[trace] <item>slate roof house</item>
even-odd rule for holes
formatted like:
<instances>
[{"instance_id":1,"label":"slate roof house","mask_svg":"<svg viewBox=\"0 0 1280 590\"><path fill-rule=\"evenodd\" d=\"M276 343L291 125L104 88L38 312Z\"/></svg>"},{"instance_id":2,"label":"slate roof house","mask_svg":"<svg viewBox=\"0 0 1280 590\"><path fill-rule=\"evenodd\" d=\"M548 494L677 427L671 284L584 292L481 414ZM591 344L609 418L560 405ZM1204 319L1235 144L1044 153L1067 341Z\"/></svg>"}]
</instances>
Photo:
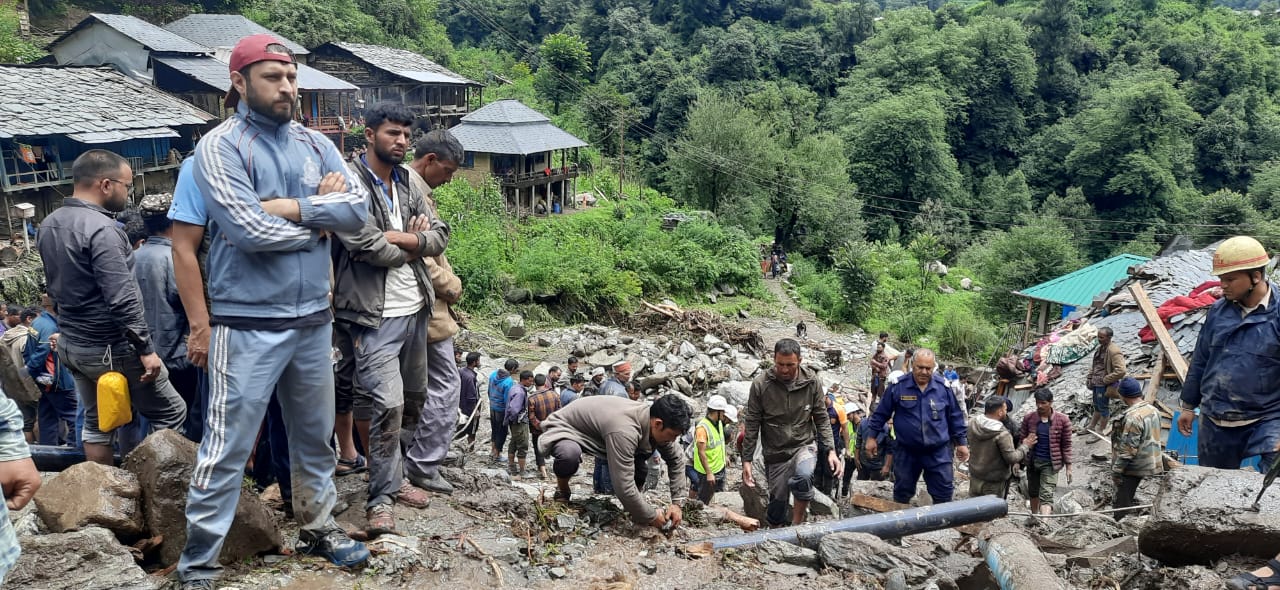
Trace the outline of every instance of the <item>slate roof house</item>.
<instances>
[{"instance_id":1,"label":"slate roof house","mask_svg":"<svg viewBox=\"0 0 1280 590\"><path fill-rule=\"evenodd\" d=\"M411 108L429 128L449 128L468 113L473 96L480 102L482 85L466 78L414 52L375 45L341 42L332 42L313 48L310 60L313 67L358 86L362 90L365 106L384 101L399 102Z\"/></svg>"},{"instance_id":2,"label":"slate roof house","mask_svg":"<svg viewBox=\"0 0 1280 590\"><path fill-rule=\"evenodd\" d=\"M164 29L205 47L230 50L240 38L264 33L276 36L292 52L299 63L307 63L310 53L305 47L241 15L235 14L208 14L196 13L163 25Z\"/></svg>"},{"instance_id":3,"label":"slate roof house","mask_svg":"<svg viewBox=\"0 0 1280 590\"><path fill-rule=\"evenodd\" d=\"M508 208L520 215L534 212L539 202L546 212L555 212L573 204L572 195L576 194L578 149L589 144L552 124L547 117L516 100L500 100L489 104L462 118L460 124L450 130L466 150L463 175L473 181L482 181L491 175L497 178L501 186Z\"/></svg>"},{"instance_id":4,"label":"slate roof house","mask_svg":"<svg viewBox=\"0 0 1280 590\"><path fill-rule=\"evenodd\" d=\"M75 158L89 149L99 148L114 151L129 160L137 177L138 194L145 194L147 184L172 184L171 171L180 165L180 154L192 150L201 133L215 116L154 88L106 67L23 66L5 65L0 66L0 188L7 198L16 197L36 205L36 218L41 218L58 205L72 181L70 167Z\"/></svg>"},{"instance_id":5,"label":"slate roof house","mask_svg":"<svg viewBox=\"0 0 1280 590\"><path fill-rule=\"evenodd\" d=\"M1091 305L1080 309L1062 324L1075 320L1086 322L1094 328L1109 327L1114 331L1114 341L1126 355L1127 373L1143 382L1145 395L1161 410L1166 449L1175 452L1184 463L1196 464L1196 441L1183 436L1171 427L1177 415L1181 381L1169 359L1171 355L1157 342L1143 343L1138 332L1150 324L1129 289L1134 284L1141 285L1153 308L1158 308L1176 297L1185 296L1204 283L1216 279L1210 274L1213 252L1217 243L1201 249L1185 249L1166 253L1153 259L1129 267L1124 278L1095 297ZM1065 412L1078 422L1090 413L1091 395L1086 385L1093 352L1089 351L1082 358L1056 367L1046 385L1055 393L1055 408ZM1168 317L1168 331L1176 353L1190 362L1209 307L1202 307ZM1029 398L1033 388L1025 385L1016 387L1010 396L1023 413L1036 410Z\"/></svg>"},{"instance_id":6,"label":"slate roof house","mask_svg":"<svg viewBox=\"0 0 1280 590\"><path fill-rule=\"evenodd\" d=\"M161 28L131 16L103 14L92 14L50 45L49 49L58 63L64 65L113 66L131 77L151 84L221 118L231 114L222 105L230 86L228 63L231 50L239 39L250 34L274 33L239 15L192 15ZM302 108L299 116L305 124L324 133L340 145L343 129L351 121L359 91L357 87L299 63L299 95ZM304 57L307 53L304 47L276 34L291 51L301 50Z\"/></svg>"},{"instance_id":7,"label":"slate roof house","mask_svg":"<svg viewBox=\"0 0 1280 590\"><path fill-rule=\"evenodd\" d=\"M109 65L132 78L148 83L152 82L153 56L213 56L213 50L133 16L93 13L49 44L47 49L59 65L103 66Z\"/></svg>"}]
</instances>

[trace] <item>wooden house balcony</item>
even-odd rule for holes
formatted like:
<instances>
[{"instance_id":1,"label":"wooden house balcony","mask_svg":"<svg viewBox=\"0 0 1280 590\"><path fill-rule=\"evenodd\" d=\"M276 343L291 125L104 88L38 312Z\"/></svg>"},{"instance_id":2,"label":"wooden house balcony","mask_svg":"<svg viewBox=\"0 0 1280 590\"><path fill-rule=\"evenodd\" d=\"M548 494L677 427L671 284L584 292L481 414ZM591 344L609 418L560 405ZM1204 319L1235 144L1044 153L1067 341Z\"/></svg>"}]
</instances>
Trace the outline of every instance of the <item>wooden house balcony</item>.
<instances>
[{"instance_id":1,"label":"wooden house balcony","mask_svg":"<svg viewBox=\"0 0 1280 590\"><path fill-rule=\"evenodd\" d=\"M560 167L551 168L533 172L520 173L510 172L501 175L497 175L503 188L510 188L521 189L575 178L579 176L578 166L574 163Z\"/></svg>"}]
</instances>

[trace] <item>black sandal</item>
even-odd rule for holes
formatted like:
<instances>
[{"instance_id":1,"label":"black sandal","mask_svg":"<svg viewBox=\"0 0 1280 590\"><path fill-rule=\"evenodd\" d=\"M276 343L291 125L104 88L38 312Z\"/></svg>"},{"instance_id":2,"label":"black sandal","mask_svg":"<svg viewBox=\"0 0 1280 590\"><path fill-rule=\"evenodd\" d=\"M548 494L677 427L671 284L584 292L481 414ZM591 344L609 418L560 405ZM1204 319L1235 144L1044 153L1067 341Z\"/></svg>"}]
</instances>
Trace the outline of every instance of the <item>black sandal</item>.
<instances>
[{"instance_id":1,"label":"black sandal","mask_svg":"<svg viewBox=\"0 0 1280 590\"><path fill-rule=\"evenodd\" d=\"M1272 586L1280 586L1280 560L1272 558L1265 565L1272 570L1272 574L1264 578L1250 572L1238 574L1226 582L1227 589L1236 590L1266 590Z\"/></svg>"},{"instance_id":2,"label":"black sandal","mask_svg":"<svg viewBox=\"0 0 1280 590\"><path fill-rule=\"evenodd\" d=\"M367 463L363 456L358 455L355 459L350 460L338 459L335 469L335 476L340 477L362 473L368 470Z\"/></svg>"}]
</instances>

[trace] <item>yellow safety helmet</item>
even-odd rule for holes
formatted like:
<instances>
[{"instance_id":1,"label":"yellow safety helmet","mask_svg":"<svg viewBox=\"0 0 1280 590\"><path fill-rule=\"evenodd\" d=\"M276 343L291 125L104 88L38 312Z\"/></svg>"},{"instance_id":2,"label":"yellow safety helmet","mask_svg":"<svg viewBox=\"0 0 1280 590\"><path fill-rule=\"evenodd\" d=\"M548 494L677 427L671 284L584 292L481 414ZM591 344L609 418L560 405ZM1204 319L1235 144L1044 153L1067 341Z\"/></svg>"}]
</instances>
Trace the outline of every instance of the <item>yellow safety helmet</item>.
<instances>
[{"instance_id":1,"label":"yellow safety helmet","mask_svg":"<svg viewBox=\"0 0 1280 590\"><path fill-rule=\"evenodd\" d=\"M1236 236L1225 241L1214 251L1211 275L1220 276L1234 271L1249 270L1266 267L1269 257L1264 248L1256 239L1246 236Z\"/></svg>"}]
</instances>

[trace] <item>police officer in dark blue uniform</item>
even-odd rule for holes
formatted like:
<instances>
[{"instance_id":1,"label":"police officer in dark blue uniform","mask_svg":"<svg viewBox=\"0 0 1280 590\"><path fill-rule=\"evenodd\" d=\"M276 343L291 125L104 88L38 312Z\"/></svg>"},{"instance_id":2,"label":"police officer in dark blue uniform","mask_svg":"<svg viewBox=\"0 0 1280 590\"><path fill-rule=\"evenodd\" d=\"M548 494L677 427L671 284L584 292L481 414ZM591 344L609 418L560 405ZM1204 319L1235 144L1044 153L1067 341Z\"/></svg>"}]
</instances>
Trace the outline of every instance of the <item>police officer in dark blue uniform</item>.
<instances>
[{"instance_id":1,"label":"police officer in dark blue uniform","mask_svg":"<svg viewBox=\"0 0 1280 590\"><path fill-rule=\"evenodd\" d=\"M951 501L954 490L952 452L960 462L968 461L967 430L964 414L954 394L941 376L934 373L936 366L935 354L930 349L918 349L912 359L911 378L900 378L889 386L869 420L872 436L867 439L866 451L874 457L878 452L874 438L882 432L888 419L893 418L896 441L893 467L895 479L894 500L906 504L915 494L918 480L923 472L927 489L935 504Z\"/></svg>"}]
</instances>

